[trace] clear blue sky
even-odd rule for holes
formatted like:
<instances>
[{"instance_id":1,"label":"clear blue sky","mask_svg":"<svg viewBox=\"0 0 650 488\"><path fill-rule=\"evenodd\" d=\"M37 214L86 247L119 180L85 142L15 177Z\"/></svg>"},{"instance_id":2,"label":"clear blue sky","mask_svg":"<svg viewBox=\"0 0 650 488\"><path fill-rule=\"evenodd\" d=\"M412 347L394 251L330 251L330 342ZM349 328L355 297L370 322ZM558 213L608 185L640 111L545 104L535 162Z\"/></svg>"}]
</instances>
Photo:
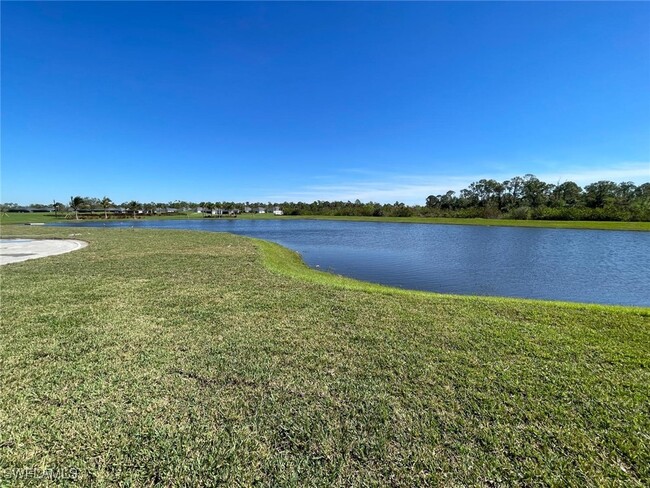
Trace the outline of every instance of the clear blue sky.
<instances>
[{"instance_id":1,"label":"clear blue sky","mask_svg":"<svg viewBox=\"0 0 650 488\"><path fill-rule=\"evenodd\" d=\"M501 179L530 172L549 182L572 180L582 184L602 179L640 183L650 180L650 3L624 3L138 3L17 3L2 1L2 201L21 203L65 201L72 195L110 197L115 201L223 200L258 201L360 199L366 201L422 203L428 194L461 188L481 177Z\"/></svg>"}]
</instances>

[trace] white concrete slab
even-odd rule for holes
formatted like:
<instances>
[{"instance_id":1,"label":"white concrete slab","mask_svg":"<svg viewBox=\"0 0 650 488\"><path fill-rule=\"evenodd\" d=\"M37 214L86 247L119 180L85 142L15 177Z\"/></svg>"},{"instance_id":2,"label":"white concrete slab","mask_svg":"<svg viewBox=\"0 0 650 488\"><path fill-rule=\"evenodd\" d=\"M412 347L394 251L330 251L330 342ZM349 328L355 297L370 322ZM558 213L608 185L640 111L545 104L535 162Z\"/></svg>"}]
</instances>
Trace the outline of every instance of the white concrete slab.
<instances>
[{"instance_id":1,"label":"white concrete slab","mask_svg":"<svg viewBox=\"0 0 650 488\"><path fill-rule=\"evenodd\" d=\"M2 265L66 253L80 249L88 245L86 242L75 240L33 239L12 239L4 238L0 240L0 265Z\"/></svg>"}]
</instances>

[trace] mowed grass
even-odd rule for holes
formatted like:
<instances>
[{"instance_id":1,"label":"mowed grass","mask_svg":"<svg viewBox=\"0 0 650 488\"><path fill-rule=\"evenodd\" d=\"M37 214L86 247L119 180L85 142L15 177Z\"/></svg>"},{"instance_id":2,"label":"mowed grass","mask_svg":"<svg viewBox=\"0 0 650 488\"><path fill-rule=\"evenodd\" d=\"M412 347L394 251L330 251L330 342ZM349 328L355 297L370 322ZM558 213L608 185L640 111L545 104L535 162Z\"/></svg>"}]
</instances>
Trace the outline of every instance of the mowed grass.
<instances>
[{"instance_id":1,"label":"mowed grass","mask_svg":"<svg viewBox=\"0 0 650 488\"><path fill-rule=\"evenodd\" d=\"M272 244L227 234L174 231L24 227L2 227L2 235L66 237L73 232L91 245L73 253L1 267L0 386L0 484L39 484L39 480L10 479L20 469L79 469L78 484L140 486L264 485L269 486L502 486L523 485L588 486L647 486L650 481L650 309L596 306L504 299L450 296L394 290L308 270L292 252Z\"/></svg>"},{"instance_id":2,"label":"mowed grass","mask_svg":"<svg viewBox=\"0 0 650 488\"><path fill-rule=\"evenodd\" d=\"M376 222L409 223L430 224L459 225L497 226L520 227L555 228L608 230L631 231L650 231L650 222L597 221L574 221L540 220L489 219L474 218L394 217L333 216L312 215L292 216L276 216L272 214L241 214L238 218L255 219L294 219L327 220L363 221Z\"/></svg>"},{"instance_id":3,"label":"mowed grass","mask_svg":"<svg viewBox=\"0 0 650 488\"><path fill-rule=\"evenodd\" d=\"M65 216L62 212L57 215L47 212L49 213L0 213L0 223L4 225L10 224L31 223L44 223L65 222L66 220Z\"/></svg>"},{"instance_id":4,"label":"mowed grass","mask_svg":"<svg viewBox=\"0 0 650 488\"><path fill-rule=\"evenodd\" d=\"M91 219L89 215L82 216L84 217L76 221L74 214L62 212L58 214L46 212L48 213L8 213L0 214L0 224L4 225L21 224L42 223L46 224L55 223L70 223L90 221L106 221L102 212L94 214ZM188 219L203 218L203 215L192 212L187 213L151 216L138 216L138 220L171 220ZM132 217L126 216L118 219L114 217L107 221L128 221L133 220Z\"/></svg>"}]
</instances>

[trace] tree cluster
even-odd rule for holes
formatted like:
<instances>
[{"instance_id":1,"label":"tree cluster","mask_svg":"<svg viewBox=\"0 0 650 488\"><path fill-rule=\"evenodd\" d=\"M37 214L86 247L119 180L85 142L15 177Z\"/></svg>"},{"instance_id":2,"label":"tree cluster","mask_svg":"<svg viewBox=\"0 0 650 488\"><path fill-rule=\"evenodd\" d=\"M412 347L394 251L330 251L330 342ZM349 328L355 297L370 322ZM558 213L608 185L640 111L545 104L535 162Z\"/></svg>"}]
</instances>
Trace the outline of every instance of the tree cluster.
<instances>
[{"instance_id":1,"label":"tree cluster","mask_svg":"<svg viewBox=\"0 0 650 488\"><path fill-rule=\"evenodd\" d=\"M460 191L458 195L453 191L449 191L442 195L430 195L426 200L427 215L446 217L464 217L565 220L650 221L650 183L645 183L638 186L631 182L616 183L611 181L598 181L582 188L570 180L556 185L544 182L529 173L522 177L518 176L502 182L491 179L483 179Z\"/></svg>"}]
</instances>

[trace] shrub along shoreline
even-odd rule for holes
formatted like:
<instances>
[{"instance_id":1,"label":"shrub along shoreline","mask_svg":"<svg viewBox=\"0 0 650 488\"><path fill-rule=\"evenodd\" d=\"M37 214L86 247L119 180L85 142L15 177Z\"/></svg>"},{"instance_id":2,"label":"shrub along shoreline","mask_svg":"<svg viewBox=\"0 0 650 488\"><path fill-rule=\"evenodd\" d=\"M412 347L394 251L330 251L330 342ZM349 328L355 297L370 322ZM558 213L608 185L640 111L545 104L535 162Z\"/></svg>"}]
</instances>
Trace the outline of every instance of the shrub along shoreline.
<instances>
[{"instance_id":1,"label":"shrub along shoreline","mask_svg":"<svg viewBox=\"0 0 650 488\"><path fill-rule=\"evenodd\" d=\"M160 230L2 226L2 236L67 237L72 231L91 245L74 253L2 267L0 365L0 480L10 480L12 473L31 468L75 468L82 483L111 484L311 484L315 485L390 484L394 486L476 484L644 485L650 481L649 415L650 309L445 295L398 290L331 275L308 268L295 253L272 243L227 234Z\"/></svg>"}]
</instances>

